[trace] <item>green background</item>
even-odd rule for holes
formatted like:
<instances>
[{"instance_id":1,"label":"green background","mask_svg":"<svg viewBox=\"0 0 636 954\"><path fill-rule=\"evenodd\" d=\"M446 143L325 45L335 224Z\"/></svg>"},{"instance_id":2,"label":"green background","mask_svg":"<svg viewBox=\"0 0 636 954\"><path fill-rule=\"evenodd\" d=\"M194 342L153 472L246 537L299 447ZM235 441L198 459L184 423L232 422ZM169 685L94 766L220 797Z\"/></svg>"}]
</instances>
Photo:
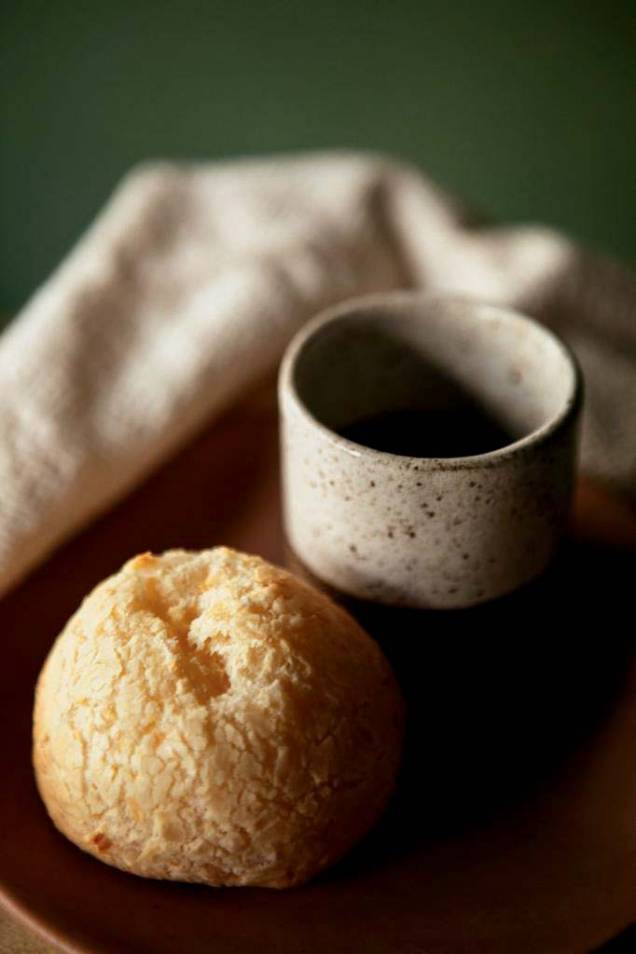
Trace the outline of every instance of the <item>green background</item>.
<instances>
[{"instance_id":1,"label":"green background","mask_svg":"<svg viewBox=\"0 0 636 954\"><path fill-rule=\"evenodd\" d=\"M499 220L549 222L629 262L636 257L636 16L636 3L499 0L441 2L374 2L370 0L325 0L308 3L259 0L70 3L65 0L0 0L0 311L13 312L43 280L90 221L128 166L147 157L214 157L339 146L387 150L419 163L433 176Z\"/></svg>"}]
</instances>

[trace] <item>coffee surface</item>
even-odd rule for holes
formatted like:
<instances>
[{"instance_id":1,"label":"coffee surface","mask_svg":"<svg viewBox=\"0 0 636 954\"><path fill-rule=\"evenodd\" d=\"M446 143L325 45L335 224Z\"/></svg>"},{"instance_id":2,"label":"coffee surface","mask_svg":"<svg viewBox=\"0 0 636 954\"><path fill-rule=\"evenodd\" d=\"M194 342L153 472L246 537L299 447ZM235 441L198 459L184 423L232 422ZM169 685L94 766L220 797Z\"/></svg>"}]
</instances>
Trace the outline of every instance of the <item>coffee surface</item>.
<instances>
[{"instance_id":1,"label":"coffee surface","mask_svg":"<svg viewBox=\"0 0 636 954\"><path fill-rule=\"evenodd\" d=\"M423 458L443 458L469 456L489 452L511 443L515 438L479 406L466 404L461 406L426 410L408 408L387 410L377 414L359 419L340 429L339 433L350 440L376 450L407 456Z\"/></svg>"}]
</instances>

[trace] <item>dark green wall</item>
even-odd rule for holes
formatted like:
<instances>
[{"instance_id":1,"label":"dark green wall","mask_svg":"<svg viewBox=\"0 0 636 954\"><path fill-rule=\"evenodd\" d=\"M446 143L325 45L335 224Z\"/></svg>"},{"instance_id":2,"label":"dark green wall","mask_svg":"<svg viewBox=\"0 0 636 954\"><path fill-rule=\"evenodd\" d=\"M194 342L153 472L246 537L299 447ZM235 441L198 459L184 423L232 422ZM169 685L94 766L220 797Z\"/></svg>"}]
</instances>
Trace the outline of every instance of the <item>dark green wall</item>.
<instances>
[{"instance_id":1,"label":"dark green wall","mask_svg":"<svg viewBox=\"0 0 636 954\"><path fill-rule=\"evenodd\" d=\"M214 157L341 145L387 150L421 163L430 173L499 219L547 221L626 259L636 259L636 3L505 0L422 2L375 0L318 0L312 3L253 0L146 2L88 2L0 0L0 107L3 113L0 152L0 310L15 310L49 272L101 206L116 181L130 165L146 157Z\"/></svg>"}]
</instances>

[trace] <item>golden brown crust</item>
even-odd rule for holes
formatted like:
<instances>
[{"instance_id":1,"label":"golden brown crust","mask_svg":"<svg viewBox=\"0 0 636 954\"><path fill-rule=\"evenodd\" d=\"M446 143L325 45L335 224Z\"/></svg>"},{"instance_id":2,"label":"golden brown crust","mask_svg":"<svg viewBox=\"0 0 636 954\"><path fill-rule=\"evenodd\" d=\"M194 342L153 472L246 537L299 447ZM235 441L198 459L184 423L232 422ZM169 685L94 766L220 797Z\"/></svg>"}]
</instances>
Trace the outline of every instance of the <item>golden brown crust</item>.
<instances>
[{"instance_id":1,"label":"golden brown crust","mask_svg":"<svg viewBox=\"0 0 636 954\"><path fill-rule=\"evenodd\" d=\"M170 551L158 557L147 553L128 562L121 571L97 586L73 616L51 650L38 682L34 715L34 764L40 793L56 826L81 848L118 867L145 876L206 883L284 887L302 882L342 855L377 820L392 790L401 750L404 711L395 680L378 647L341 608L288 573L257 558L223 548L200 552Z\"/></svg>"}]
</instances>

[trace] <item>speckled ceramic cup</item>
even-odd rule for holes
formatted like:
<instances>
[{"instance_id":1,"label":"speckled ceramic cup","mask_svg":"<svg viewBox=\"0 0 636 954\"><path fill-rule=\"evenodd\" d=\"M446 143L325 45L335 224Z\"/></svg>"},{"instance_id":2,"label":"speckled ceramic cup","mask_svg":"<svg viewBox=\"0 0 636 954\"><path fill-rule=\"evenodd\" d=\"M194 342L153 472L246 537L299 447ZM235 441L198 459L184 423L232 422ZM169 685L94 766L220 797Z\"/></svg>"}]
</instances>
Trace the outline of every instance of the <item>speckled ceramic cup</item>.
<instances>
[{"instance_id":1,"label":"speckled ceramic cup","mask_svg":"<svg viewBox=\"0 0 636 954\"><path fill-rule=\"evenodd\" d=\"M350 596L389 604L426 608L451 608L473 605L507 593L541 573L553 555L566 520L572 491L581 390L580 374L570 352L552 333L534 321L512 311L460 298L436 297L404 292L357 299L321 314L294 338L284 359L278 384L281 415L285 530L292 552L317 579ZM465 399L482 408L510 434L510 443L487 452L461 457L411 457L370 448L340 435L353 422L402 407L423 411L461 404Z\"/></svg>"}]
</instances>

